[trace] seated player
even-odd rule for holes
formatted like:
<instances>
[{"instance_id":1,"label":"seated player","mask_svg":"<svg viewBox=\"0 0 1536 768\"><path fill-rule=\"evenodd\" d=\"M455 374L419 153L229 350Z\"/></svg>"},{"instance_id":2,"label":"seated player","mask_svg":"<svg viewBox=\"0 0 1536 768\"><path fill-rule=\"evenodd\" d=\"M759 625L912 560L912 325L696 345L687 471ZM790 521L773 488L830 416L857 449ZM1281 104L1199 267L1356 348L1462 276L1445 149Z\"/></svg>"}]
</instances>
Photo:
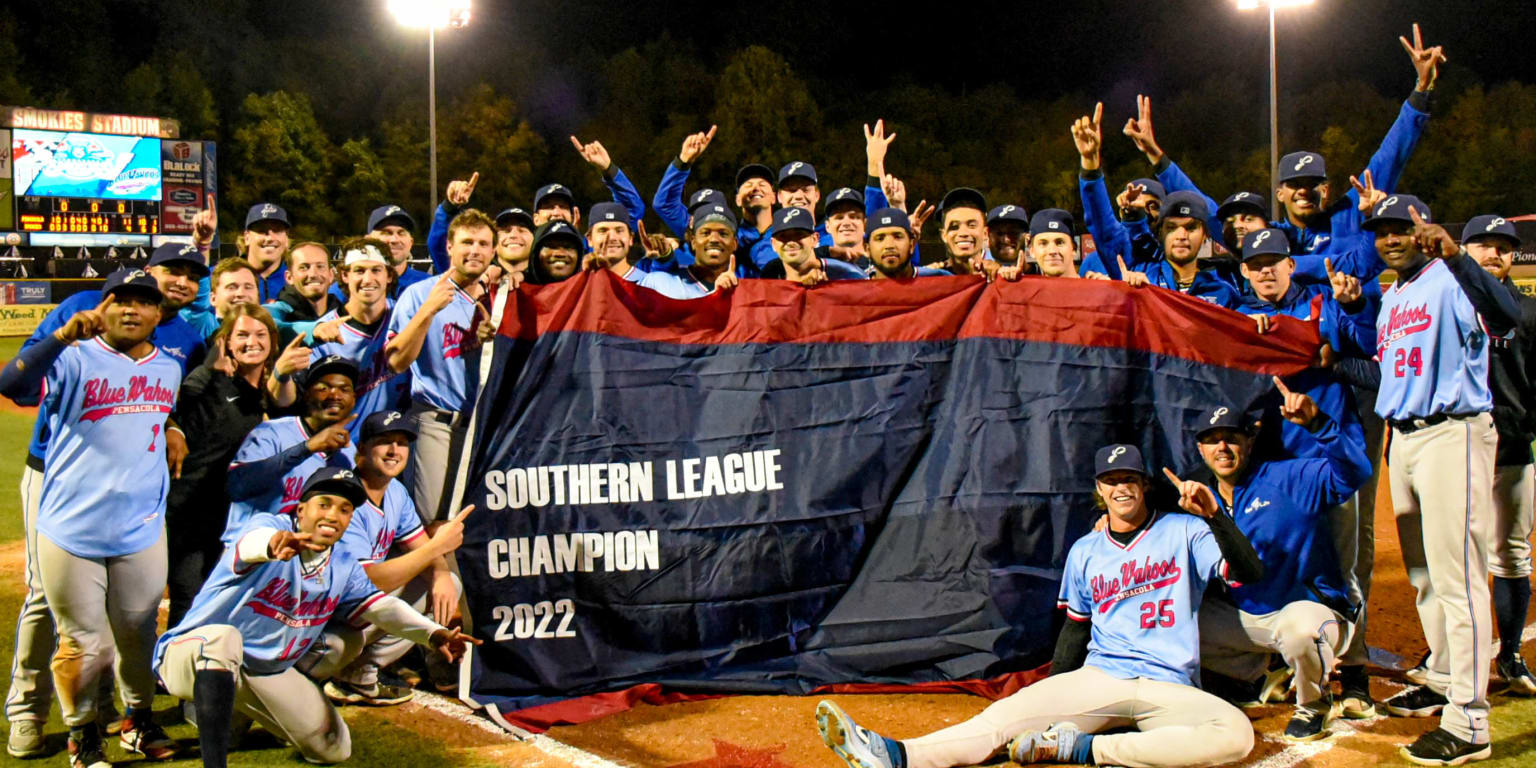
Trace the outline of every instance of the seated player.
<instances>
[{"instance_id":1,"label":"seated player","mask_svg":"<svg viewBox=\"0 0 1536 768\"><path fill-rule=\"evenodd\" d=\"M418 613L428 614L439 624L448 625L456 614L462 589L447 559L461 544L465 512L427 536L406 487L397 479L406 468L417 429L402 412L381 410L364 419L358 446L357 475L368 497L357 509L339 545L360 563L375 587L405 601ZM334 619L298 666L315 680L330 678L323 688L327 698L338 704L390 705L402 703L413 697L411 689L379 682L379 670L401 658L410 649L410 641L370 625L361 629ZM405 551L397 557L390 556L397 548Z\"/></svg>"},{"instance_id":2,"label":"seated player","mask_svg":"<svg viewBox=\"0 0 1536 768\"><path fill-rule=\"evenodd\" d=\"M227 764L233 714L237 711L297 748L306 761L323 764L339 763L351 756L350 734L345 722L312 681L293 667L333 617L372 624L454 659L475 639L430 621L398 599L379 592L352 555L334 545L345 535L356 508L368 499L364 488L350 469L323 466L306 479L294 515L258 514L248 519L195 600L185 620L162 635L154 647L155 671L169 693L194 704L204 767L221 768Z\"/></svg>"},{"instance_id":3,"label":"seated player","mask_svg":"<svg viewBox=\"0 0 1536 768\"><path fill-rule=\"evenodd\" d=\"M867 219L868 244L866 248L870 262L868 274L871 279L905 278L950 275L948 271L934 267L914 266L912 262L916 240L912 231L909 217L900 209L889 207L878 210Z\"/></svg>"},{"instance_id":4,"label":"seated player","mask_svg":"<svg viewBox=\"0 0 1536 768\"><path fill-rule=\"evenodd\" d=\"M1362 441L1346 436L1338 423L1305 394L1292 391L1276 377L1282 400L1280 416L1309 432L1325 452L1321 458L1265 460L1254 457L1254 439L1239 407L1219 407L1199 422L1195 437L1201 456L1214 478L1205 485L1258 553L1267 575L1205 601L1199 614L1201 666L1241 681L1262 676L1272 653L1279 653L1295 677L1296 709L1283 735L1290 740L1309 741L1324 737L1335 712L1327 676L1348 644L1353 622L1364 606L1352 603L1334 541L1330 511L1353 494L1372 474Z\"/></svg>"},{"instance_id":5,"label":"seated player","mask_svg":"<svg viewBox=\"0 0 1536 768\"><path fill-rule=\"evenodd\" d=\"M1145 766L1204 766L1238 761L1249 753L1255 740L1251 724L1239 709L1191 685L1198 672L1197 613L1208 582L1217 578L1233 585L1264 578L1264 569L1253 550L1204 484L1176 481L1185 515L1151 508L1146 495L1152 483L1137 447L1123 444L1103 447L1096 454L1095 488L1098 500L1108 511L1108 527L1080 538L1068 552L1059 601L1069 619L1058 637L1051 676L993 704L972 719L915 739L896 741L859 726L830 700L818 704L817 723L824 742L851 768L938 768L975 765L989 760L1006 743L1012 761ZM1117 728L1135 728L1133 733L1101 734Z\"/></svg>"}]
</instances>

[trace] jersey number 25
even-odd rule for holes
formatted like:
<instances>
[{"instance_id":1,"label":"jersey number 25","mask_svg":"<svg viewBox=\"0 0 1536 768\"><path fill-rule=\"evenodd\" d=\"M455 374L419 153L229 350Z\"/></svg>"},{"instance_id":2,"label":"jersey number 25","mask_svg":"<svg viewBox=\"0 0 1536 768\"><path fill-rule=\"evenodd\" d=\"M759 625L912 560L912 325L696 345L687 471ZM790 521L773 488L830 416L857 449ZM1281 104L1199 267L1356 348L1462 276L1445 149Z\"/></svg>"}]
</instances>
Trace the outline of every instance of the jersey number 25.
<instances>
[{"instance_id":1,"label":"jersey number 25","mask_svg":"<svg viewBox=\"0 0 1536 768\"><path fill-rule=\"evenodd\" d=\"M1144 629L1151 629L1157 627L1172 627L1175 623L1175 616L1173 612L1173 600L1169 599L1152 602L1145 602L1140 607L1140 626Z\"/></svg>"}]
</instances>

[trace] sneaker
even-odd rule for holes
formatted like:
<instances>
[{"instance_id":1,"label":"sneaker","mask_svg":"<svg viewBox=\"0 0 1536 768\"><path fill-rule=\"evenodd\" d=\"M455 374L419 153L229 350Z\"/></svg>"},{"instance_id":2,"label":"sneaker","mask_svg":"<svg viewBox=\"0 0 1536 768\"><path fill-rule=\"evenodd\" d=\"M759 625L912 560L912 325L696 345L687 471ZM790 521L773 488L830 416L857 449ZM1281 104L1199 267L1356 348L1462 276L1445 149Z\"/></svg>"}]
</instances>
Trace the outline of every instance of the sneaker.
<instances>
[{"instance_id":1,"label":"sneaker","mask_svg":"<svg viewBox=\"0 0 1536 768\"><path fill-rule=\"evenodd\" d=\"M1369 678L1363 666L1342 666L1339 671L1341 686L1341 694L1339 700L1340 716L1349 719L1364 719L1376 716L1375 703L1369 689Z\"/></svg>"},{"instance_id":2,"label":"sneaker","mask_svg":"<svg viewBox=\"0 0 1536 768\"><path fill-rule=\"evenodd\" d=\"M1291 741L1302 742L1318 740L1329 735L1328 726L1333 716L1333 708L1329 702L1323 700L1309 705L1297 706L1284 732L1284 738Z\"/></svg>"},{"instance_id":3,"label":"sneaker","mask_svg":"<svg viewBox=\"0 0 1536 768\"><path fill-rule=\"evenodd\" d=\"M361 686L334 679L325 683L324 692L328 699L339 705L386 706L394 706L411 700L415 693L409 688L376 683L371 686Z\"/></svg>"},{"instance_id":4,"label":"sneaker","mask_svg":"<svg viewBox=\"0 0 1536 768\"><path fill-rule=\"evenodd\" d=\"M7 751L9 755L18 758L28 758L40 756L46 750L42 730L42 722L35 720L29 720L17 719L10 722L9 738L7 744Z\"/></svg>"},{"instance_id":5,"label":"sneaker","mask_svg":"<svg viewBox=\"0 0 1536 768\"><path fill-rule=\"evenodd\" d=\"M1079 739L1085 734L1071 722L1060 722L1043 731L1025 731L1011 741L1008 748L1008 754L1011 760L1022 765L1037 763L1068 763L1079 762L1072 758Z\"/></svg>"},{"instance_id":6,"label":"sneaker","mask_svg":"<svg viewBox=\"0 0 1536 768\"><path fill-rule=\"evenodd\" d=\"M1426 685L1428 681L1428 673L1427 662L1430 654L1426 651L1414 667L1409 669L1404 672L1404 677L1416 685Z\"/></svg>"},{"instance_id":7,"label":"sneaker","mask_svg":"<svg viewBox=\"0 0 1536 768\"><path fill-rule=\"evenodd\" d=\"M1411 745L1402 748L1399 753L1406 759L1416 764L1434 766L1451 766L1460 765L1471 761L1486 759L1491 756L1491 744L1474 744L1464 740L1442 729L1437 729L1424 734Z\"/></svg>"},{"instance_id":8,"label":"sneaker","mask_svg":"<svg viewBox=\"0 0 1536 768\"><path fill-rule=\"evenodd\" d=\"M1287 695L1294 671L1281 657L1275 656L1264 676L1259 682L1256 704L1260 705L1284 702Z\"/></svg>"},{"instance_id":9,"label":"sneaker","mask_svg":"<svg viewBox=\"0 0 1536 768\"><path fill-rule=\"evenodd\" d=\"M126 726L126 721L117 709L114 703L110 701L97 707L97 724L103 733L110 735L118 735Z\"/></svg>"},{"instance_id":10,"label":"sneaker","mask_svg":"<svg viewBox=\"0 0 1536 768\"><path fill-rule=\"evenodd\" d=\"M67 746L71 768L112 768L106 757L101 732L93 724L77 731L72 731Z\"/></svg>"},{"instance_id":11,"label":"sneaker","mask_svg":"<svg viewBox=\"0 0 1536 768\"><path fill-rule=\"evenodd\" d=\"M848 768L898 768L897 760L887 740L879 734L856 724L839 706L829 700L823 700L817 705L816 716L817 727L823 741Z\"/></svg>"},{"instance_id":12,"label":"sneaker","mask_svg":"<svg viewBox=\"0 0 1536 768\"><path fill-rule=\"evenodd\" d=\"M123 748L127 751L144 755L149 760L166 760L176 755L179 750L179 744L169 737L161 726L151 719L146 711L144 716L128 720L119 737Z\"/></svg>"},{"instance_id":13,"label":"sneaker","mask_svg":"<svg viewBox=\"0 0 1536 768\"><path fill-rule=\"evenodd\" d=\"M1426 686L1416 686L1405 690L1385 700L1382 704L1391 715L1402 717L1429 717L1438 714L1447 703L1447 699Z\"/></svg>"},{"instance_id":14,"label":"sneaker","mask_svg":"<svg viewBox=\"0 0 1536 768\"><path fill-rule=\"evenodd\" d=\"M1506 693L1521 696L1536 696L1536 680L1528 669L1522 657L1517 654L1509 659L1497 659L1497 671L1507 684Z\"/></svg>"}]
</instances>

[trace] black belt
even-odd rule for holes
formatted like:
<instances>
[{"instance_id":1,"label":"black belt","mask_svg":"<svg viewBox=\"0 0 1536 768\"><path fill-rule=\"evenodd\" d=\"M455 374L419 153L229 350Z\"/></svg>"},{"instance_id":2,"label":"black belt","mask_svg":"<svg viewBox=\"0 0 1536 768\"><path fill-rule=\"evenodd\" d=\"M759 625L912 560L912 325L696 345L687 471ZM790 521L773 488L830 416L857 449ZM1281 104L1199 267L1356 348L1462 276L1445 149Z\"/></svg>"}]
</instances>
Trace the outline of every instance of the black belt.
<instances>
[{"instance_id":1,"label":"black belt","mask_svg":"<svg viewBox=\"0 0 1536 768\"><path fill-rule=\"evenodd\" d=\"M1464 419L1476 417L1480 413L1445 413L1441 412L1424 418L1398 420L1398 419L1389 420L1389 424L1394 429L1406 433L1410 433L1454 419Z\"/></svg>"}]
</instances>

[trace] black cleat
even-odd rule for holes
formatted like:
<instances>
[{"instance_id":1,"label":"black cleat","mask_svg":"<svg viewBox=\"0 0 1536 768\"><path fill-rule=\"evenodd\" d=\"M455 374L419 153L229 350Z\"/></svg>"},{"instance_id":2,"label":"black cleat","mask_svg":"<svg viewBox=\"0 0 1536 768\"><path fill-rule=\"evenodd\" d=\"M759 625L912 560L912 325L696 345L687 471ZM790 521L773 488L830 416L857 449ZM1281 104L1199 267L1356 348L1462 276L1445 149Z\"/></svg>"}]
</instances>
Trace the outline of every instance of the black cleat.
<instances>
[{"instance_id":1,"label":"black cleat","mask_svg":"<svg viewBox=\"0 0 1536 768\"><path fill-rule=\"evenodd\" d=\"M1437 729L1426 733L1411 745L1401 748L1400 753L1404 758L1416 764L1432 766L1451 766L1460 765L1472 761L1486 759L1491 756L1491 744L1474 744L1464 740L1442 729Z\"/></svg>"},{"instance_id":2,"label":"black cleat","mask_svg":"<svg viewBox=\"0 0 1536 768\"><path fill-rule=\"evenodd\" d=\"M1536 696L1536 680L1527 667L1522 657L1518 654L1508 659L1499 658L1496 665L1499 675L1505 680L1507 687L1505 692L1512 695L1527 696Z\"/></svg>"},{"instance_id":3,"label":"black cleat","mask_svg":"<svg viewBox=\"0 0 1536 768\"><path fill-rule=\"evenodd\" d=\"M1369 689L1369 678L1363 665L1340 666L1339 675L1341 684L1340 707L1340 715L1347 719L1366 719L1376 715L1376 706Z\"/></svg>"},{"instance_id":4,"label":"black cleat","mask_svg":"<svg viewBox=\"0 0 1536 768\"><path fill-rule=\"evenodd\" d=\"M1417 686L1407 689L1385 700L1382 704L1390 714L1399 717L1429 717L1439 713L1448 702L1444 696L1425 686Z\"/></svg>"}]
</instances>

